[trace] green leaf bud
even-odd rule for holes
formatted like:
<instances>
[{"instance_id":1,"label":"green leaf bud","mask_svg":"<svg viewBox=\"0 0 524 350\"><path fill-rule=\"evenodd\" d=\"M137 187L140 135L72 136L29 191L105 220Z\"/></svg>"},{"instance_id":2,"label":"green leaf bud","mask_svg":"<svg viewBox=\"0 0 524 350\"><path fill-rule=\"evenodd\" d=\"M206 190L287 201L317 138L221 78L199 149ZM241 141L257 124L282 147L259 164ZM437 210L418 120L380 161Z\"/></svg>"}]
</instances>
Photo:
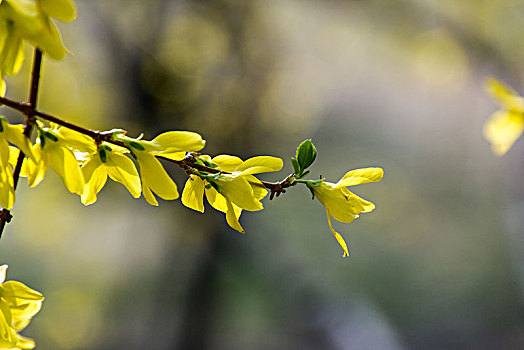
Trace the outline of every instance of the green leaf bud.
<instances>
[{"instance_id":1,"label":"green leaf bud","mask_svg":"<svg viewBox=\"0 0 524 350\"><path fill-rule=\"evenodd\" d=\"M314 161L316 157L317 152L315 147L309 138L308 140L302 142L298 147L296 153L296 158L301 171L307 169Z\"/></svg>"}]
</instances>

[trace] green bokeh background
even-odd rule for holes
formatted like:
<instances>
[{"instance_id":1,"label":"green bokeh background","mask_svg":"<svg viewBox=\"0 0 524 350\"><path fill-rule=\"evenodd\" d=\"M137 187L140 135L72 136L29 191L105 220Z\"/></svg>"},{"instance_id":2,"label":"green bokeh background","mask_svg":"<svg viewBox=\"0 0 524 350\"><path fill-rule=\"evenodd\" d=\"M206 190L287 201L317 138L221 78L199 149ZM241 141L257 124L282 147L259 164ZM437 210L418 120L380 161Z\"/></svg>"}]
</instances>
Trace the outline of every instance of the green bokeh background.
<instances>
[{"instance_id":1,"label":"green bokeh background","mask_svg":"<svg viewBox=\"0 0 524 350\"><path fill-rule=\"evenodd\" d=\"M20 280L45 294L44 307L23 334L35 338L40 349L504 349L524 347L523 309L524 265L524 140L519 140L505 157L495 157L481 134L483 123L499 107L484 93L484 77L493 75L524 93L524 5L521 1L435 0L316 1L308 0L250 1L232 0L200 1L77 0L78 20L60 26L65 44L72 53L60 62L45 58L39 108L92 129L122 128L149 139L166 130L198 131L207 141L205 152L212 155L226 153L247 157L266 154L285 159L283 171L263 176L264 180L279 181L292 171L290 159L300 141L311 137L319 152L311 174L335 182L348 170L375 165L385 169L382 182L353 188L354 192L375 203L377 208L350 224L334 224L350 244L351 258L341 259L342 252L329 230L324 210L304 186L293 188L276 200L265 199L263 212L242 214L241 222L248 233L243 237L227 226L224 215L208 207L203 215L186 208L179 201L161 202L159 207L149 206L143 199L135 200L119 184L108 183L95 204L84 208L78 197L67 192L58 176L49 171L44 182L32 190L22 178L13 215L0 243L1 262L9 264L8 279ZM8 81L8 97L26 100L32 52L28 46L23 72ZM186 179L182 170L165 163L181 190ZM12 122L23 120L17 114L2 108Z\"/></svg>"}]
</instances>

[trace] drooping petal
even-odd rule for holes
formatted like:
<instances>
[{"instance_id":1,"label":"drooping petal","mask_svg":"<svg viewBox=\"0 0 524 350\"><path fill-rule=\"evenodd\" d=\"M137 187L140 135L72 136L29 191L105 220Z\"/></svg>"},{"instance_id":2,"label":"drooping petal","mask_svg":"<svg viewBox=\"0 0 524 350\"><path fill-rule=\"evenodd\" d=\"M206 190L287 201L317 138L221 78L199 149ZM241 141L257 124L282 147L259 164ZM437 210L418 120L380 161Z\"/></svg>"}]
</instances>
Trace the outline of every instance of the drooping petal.
<instances>
[{"instance_id":1,"label":"drooping petal","mask_svg":"<svg viewBox=\"0 0 524 350\"><path fill-rule=\"evenodd\" d=\"M49 16L57 19L63 22L68 22L73 21L76 17L76 12L75 8L73 4L70 0L38 0L37 3L42 12Z\"/></svg>"},{"instance_id":2,"label":"drooping petal","mask_svg":"<svg viewBox=\"0 0 524 350\"><path fill-rule=\"evenodd\" d=\"M126 156L118 153L108 152L108 159L105 165L108 174L111 179L124 185L133 197L136 198L140 197L141 191L141 184L139 176L133 161Z\"/></svg>"},{"instance_id":3,"label":"drooping petal","mask_svg":"<svg viewBox=\"0 0 524 350\"><path fill-rule=\"evenodd\" d=\"M18 339L16 345L16 349L25 350L29 350L34 348L35 347L35 343L32 339L22 336L19 333L18 335Z\"/></svg>"},{"instance_id":4,"label":"drooping petal","mask_svg":"<svg viewBox=\"0 0 524 350\"><path fill-rule=\"evenodd\" d=\"M333 229L331 219L330 212L327 208L326 210L327 216L329 226L331 231L335 237L337 241L343 250L343 257L349 257L349 251L346 243L343 237L337 232Z\"/></svg>"},{"instance_id":5,"label":"drooping petal","mask_svg":"<svg viewBox=\"0 0 524 350\"><path fill-rule=\"evenodd\" d=\"M240 175L248 175L258 173L273 172L281 170L283 166L283 162L280 158L269 156L257 156L248 159L238 166L236 170L241 172Z\"/></svg>"},{"instance_id":6,"label":"drooping petal","mask_svg":"<svg viewBox=\"0 0 524 350\"><path fill-rule=\"evenodd\" d=\"M13 207L15 199L15 193L13 185L13 175L11 166L8 163L8 165L0 167L0 205L3 207L1 208L10 209Z\"/></svg>"},{"instance_id":7,"label":"drooping petal","mask_svg":"<svg viewBox=\"0 0 524 350\"><path fill-rule=\"evenodd\" d=\"M102 164L100 157L98 157L95 153L95 155L84 163L81 168L83 175L84 179L86 183L90 181L94 171L99 168Z\"/></svg>"},{"instance_id":8,"label":"drooping petal","mask_svg":"<svg viewBox=\"0 0 524 350\"><path fill-rule=\"evenodd\" d=\"M11 325L12 321L11 313L6 303L0 300L0 349L10 349L14 348L16 344L18 339L18 335L14 329Z\"/></svg>"},{"instance_id":9,"label":"drooping petal","mask_svg":"<svg viewBox=\"0 0 524 350\"><path fill-rule=\"evenodd\" d=\"M27 40L32 43L54 59L60 60L66 55L67 51L62 42L60 35L56 26L49 17L39 16L38 20L42 22L41 30L37 33L27 36Z\"/></svg>"},{"instance_id":10,"label":"drooping petal","mask_svg":"<svg viewBox=\"0 0 524 350\"><path fill-rule=\"evenodd\" d=\"M226 214L226 220L229 226L241 233L246 233L242 227L239 222L240 215L243 209L232 203L219 193L213 188L207 189L206 187L205 191L206 197L208 201L213 208Z\"/></svg>"},{"instance_id":11,"label":"drooping petal","mask_svg":"<svg viewBox=\"0 0 524 350\"><path fill-rule=\"evenodd\" d=\"M226 202L227 205L226 220L230 227L243 234L245 233L245 231L242 227L239 222L240 212L241 214L241 209L237 207L239 209L235 209L233 204L229 201Z\"/></svg>"},{"instance_id":12,"label":"drooping petal","mask_svg":"<svg viewBox=\"0 0 524 350\"><path fill-rule=\"evenodd\" d=\"M42 294L37 291L30 288L24 284L20 282L16 281L8 281L1 283L0 287L2 298L11 303L15 305L22 304L27 301L42 301L44 298Z\"/></svg>"},{"instance_id":13,"label":"drooping petal","mask_svg":"<svg viewBox=\"0 0 524 350\"><path fill-rule=\"evenodd\" d=\"M25 161L22 166L22 170L21 174L25 174L28 178L28 186L33 187L37 186L44 178L47 167L46 161L44 161L44 156L47 161L47 155L42 153L41 144L37 143L32 147L34 156L37 160L36 163L30 160Z\"/></svg>"},{"instance_id":14,"label":"drooping petal","mask_svg":"<svg viewBox=\"0 0 524 350\"><path fill-rule=\"evenodd\" d=\"M1 166L5 166L9 165L10 149L7 141L6 138L2 137L4 135L0 134L0 164Z\"/></svg>"},{"instance_id":15,"label":"drooping petal","mask_svg":"<svg viewBox=\"0 0 524 350\"><path fill-rule=\"evenodd\" d=\"M149 204L154 206L158 206L158 202L147 184L142 179L142 193L144 197Z\"/></svg>"},{"instance_id":16,"label":"drooping petal","mask_svg":"<svg viewBox=\"0 0 524 350\"><path fill-rule=\"evenodd\" d=\"M5 41L4 45L3 50L0 51L0 69L3 74L10 76L14 76L21 68L24 58L24 42L20 36L19 31L14 28L14 25L10 24L12 25L7 25L7 36L9 39Z\"/></svg>"},{"instance_id":17,"label":"drooping petal","mask_svg":"<svg viewBox=\"0 0 524 350\"><path fill-rule=\"evenodd\" d=\"M192 209L204 213L203 195L204 197L205 182L197 176L191 175L186 182L182 195L182 203L187 207Z\"/></svg>"},{"instance_id":18,"label":"drooping petal","mask_svg":"<svg viewBox=\"0 0 524 350\"><path fill-rule=\"evenodd\" d=\"M17 281L8 281L0 285L0 293L4 302L7 304L11 313L11 325L16 331L20 331L27 326L34 315L40 311L43 299L42 294L28 287L22 283Z\"/></svg>"},{"instance_id":19,"label":"drooping petal","mask_svg":"<svg viewBox=\"0 0 524 350\"><path fill-rule=\"evenodd\" d=\"M504 155L511 147L524 131L524 115L521 113L514 113L506 111L498 111L491 116L484 126L483 131L485 138L490 142L494 153L500 156Z\"/></svg>"},{"instance_id":20,"label":"drooping petal","mask_svg":"<svg viewBox=\"0 0 524 350\"><path fill-rule=\"evenodd\" d=\"M376 167L367 168L352 170L346 173L339 182L336 183L334 188L337 188L357 185L380 181L383 177L383 169Z\"/></svg>"},{"instance_id":21,"label":"drooping petal","mask_svg":"<svg viewBox=\"0 0 524 350\"><path fill-rule=\"evenodd\" d=\"M524 111L524 99L517 94L512 88L493 78L488 78L486 81L486 88L491 95L506 109L510 111L517 111L521 112Z\"/></svg>"},{"instance_id":22,"label":"drooping petal","mask_svg":"<svg viewBox=\"0 0 524 350\"><path fill-rule=\"evenodd\" d=\"M220 192L223 196L234 204L243 209L250 211L255 211L262 210L263 206L254 196L253 189L245 178L241 176L221 175L216 181L220 189Z\"/></svg>"},{"instance_id":23,"label":"drooping petal","mask_svg":"<svg viewBox=\"0 0 524 350\"><path fill-rule=\"evenodd\" d=\"M140 172L142 183L142 189L145 198L151 205L158 205L156 200L153 201L151 197L152 195L151 191L158 195L160 197L167 200L173 200L178 198L179 196L176 185L156 158L148 152L137 152L137 158L140 168Z\"/></svg>"},{"instance_id":24,"label":"drooping petal","mask_svg":"<svg viewBox=\"0 0 524 350\"><path fill-rule=\"evenodd\" d=\"M20 125L12 125L3 121L1 122L7 137L7 140L11 143L15 145L23 152L25 156L34 161L36 161L32 151L32 147L30 142L28 138L23 134L23 126L19 124Z\"/></svg>"},{"instance_id":25,"label":"drooping petal","mask_svg":"<svg viewBox=\"0 0 524 350\"><path fill-rule=\"evenodd\" d=\"M83 174L73 153L71 150L55 145L46 145L43 150L46 154L49 165L56 173L60 175L67 189L71 192L79 195L83 194L85 184Z\"/></svg>"},{"instance_id":26,"label":"drooping petal","mask_svg":"<svg viewBox=\"0 0 524 350\"><path fill-rule=\"evenodd\" d=\"M260 201L262 199L267 195L268 191L262 183L262 182L255 177L251 175L247 175L249 176L245 176L245 178L248 182L253 190L253 194L254 198Z\"/></svg>"},{"instance_id":27,"label":"drooping petal","mask_svg":"<svg viewBox=\"0 0 524 350\"><path fill-rule=\"evenodd\" d=\"M82 204L87 205L93 204L97 199L97 194L101 191L105 184L107 180L107 170L105 166L99 166L91 172L91 175L89 181L87 181L84 187L84 190L81 196L81 200Z\"/></svg>"},{"instance_id":28,"label":"drooping petal","mask_svg":"<svg viewBox=\"0 0 524 350\"><path fill-rule=\"evenodd\" d=\"M208 189L206 187L205 191L206 197L211 206L216 210L220 211L226 214L228 209L227 204L227 199L216 191L213 187Z\"/></svg>"}]
</instances>

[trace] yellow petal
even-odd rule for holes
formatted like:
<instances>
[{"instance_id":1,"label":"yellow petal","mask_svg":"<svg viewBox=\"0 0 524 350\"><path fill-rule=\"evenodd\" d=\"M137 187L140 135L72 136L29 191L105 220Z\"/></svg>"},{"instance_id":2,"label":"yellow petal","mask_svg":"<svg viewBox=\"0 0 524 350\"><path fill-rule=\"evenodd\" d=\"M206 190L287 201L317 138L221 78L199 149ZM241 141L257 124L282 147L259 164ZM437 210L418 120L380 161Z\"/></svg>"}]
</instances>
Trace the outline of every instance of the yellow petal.
<instances>
[{"instance_id":1,"label":"yellow petal","mask_svg":"<svg viewBox=\"0 0 524 350\"><path fill-rule=\"evenodd\" d=\"M182 195L182 203L187 207L192 209L204 213L203 195L204 197L205 182L197 176L191 175L186 182Z\"/></svg>"},{"instance_id":2,"label":"yellow petal","mask_svg":"<svg viewBox=\"0 0 524 350\"><path fill-rule=\"evenodd\" d=\"M0 97L4 97L6 92L6 84L4 80L1 78L3 78L1 72L0 73Z\"/></svg>"},{"instance_id":3,"label":"yellow petal","mask_svg":"<svg viewBox=\"0 0 524 350\"><path fill-rule=\"evenodd\" d=\"M30 1L10 0L5 0L6 3L10 5L16 14L17 16L28 17L32 17L36 16L36 9L37 11L36 5L34 1Z\"/></svg>"},{"instance_id":4,"label":"yellow petal","mask_svg":"<svg viewBox=\"0 0 524 350\"><path fill-rule=\"evenodd\" d=\"M4 74L10 76L14 76L21 69L24 58L24 42L20 36L19 32L14 29L13 26L7 26L7 36L9 39L5 41L3 50L0 51L0 71Z\"/></svg>"},{"instance_id":5,"label":"yellow petal","mask_svg":"<svg viewBox=\"0 0 524 350\"><path fill-rule=\"evenodd\" d=\"M183 152L179 152L167 153L164 152L160 153L161 157L167 158L170 159L177 161L183 160L185 157L187 153L184 151Z\"/></svg>"},{"instance_id":6,"label":"yellow petal","mask_svg":"<svg viewBox=\"0 0 524 350\"><path fill-rule=\"evenodd\" d=\"M363 184L380 181L383 177L383 169L374 167L372 168L367 168L352 170L346 173L340 181L336 183L334 188L336 188L359 185L359 184Z\"/></svg>"},{"instance_id":7,"label":"yellow petal","mask_svg":"<svg viewBox=\"0 0 524 350\"><path fill-rule=\"evenodd\" d=\"M81 200L82 204L87 205L93 204L97 199L97 195L101 190L104 186L107 180L107 169L103 166L99 166L92 171L90 175L91 175L89 181L85 184L83 192L81 196Z\"/></svg>"},{"instance_id":8,"label":"yellow petal","mask_svg":"<svg viewBox=\"0 0 524 350\"><path fill-rule=\"evenodd\" d=\"M228 208L227 205L227 199L223 196L220 194L213 188L207 189L206 187L205 191L206 197L211 206L215 209L222 212L227 213Z\"/></svg>"},{"instance_id":9,"label":"yellow petal","mask_svg":"<svg viewBox=\"0 0 524 350\"><path fill-rule=\"evenodd\" d=\"M141 184L139 176L133 161L126 156L118 153L108 152L108 156L106 164L105 164L109 177L115 181L120 183L125 186L130 193L135 198L140 197L141 191Z\"/></svg>"},{"instance_id":10,"label":"yellow petal","mask_svg":"<svg viewBox=\"0 0 524 350\"><path fill-rule=\"evenodd\" d=\"M513 113L505 111L500 111L493 114L484 126L483 131L485 138L490 142L494 153L501 156L505 154L522 134L524 129L524 115L521 113Z\"/></svg>"},{"instance_id":11,"label":"yellow petal","mask_svg":"<svg viewBox=\"0 0 524 350\"><path fill-rule=\"evenodd\" d=\"M55 145L51 144L53 141L48 140L51 145L46 144L44 148L49 165L55 172L61 176L65 186L71 192L82 196L85 184L82 172L72 151L68 149Z\"/></svg>"},{"instance_id":12,"label":"yellow petal","mask_svg":"<svg viewBox=\"0 0 524 350\"><path fill-rule=\"evenodd\" d=\"M43 12L49 16L57 19L63 22L68 22L73 21L76 17L76 12L75 8L73 4L70 0L37 0L38 5L42 12Z\"/></svg>"},{"instance_id":13,"label":"yellow petal","mask_svg":"<svg viewBox=\"0 0 524 350\"><path fill-rule=\"evenodd\" d=\"M4 133L0 133L0 166L4 167L9 165L10 151L9 146Z\"/></svg>"},{"instance_id":14,"label":"yellow petal","mask_svg":"<svg viewBox=\"0 0 524 350\"><path fill-rule=\"evenodd\" d=\"M146 150L161 153L171 153L183 151L196 151L200 150L205 146L205 142L199 134L197 133L185 131L169 131L159 135L150 142L146 142L142 143Z\"/></svg>"},{"instance_id":15,"label":"yellow petal","mask_svg":"<svg viewBox=\"0 0 524 350\"><path fill-rule=\"evenodd\" d=\"M318 186L314 187L313 188L316 197L330 212L333 217L340 222L349 223L358 217L360 213L366 210L363 203L360 198L352 193L345 187L334 189L334 184L325 181ZM366 205L370 202L365 202Z\"/></svg>"},{"instance_id":16,"label":"yellow petal","mask_svg":"<svg viewBox=\"0 0 524 350\"><path fill-rule=\"evenodd\" d=\"M25 301L40 301L44 300L43 295L39 292L30 288L24 284L20 282L16 281L8 281L4 282L0 285L0 289L2 292L2 298L14 304L21 304Z\"/></svg>"},{"instance_id":17,"label":"yellow petal","mask_svg":"<svg viewBox=\"0 0 524 350\"><path fill-rule=\"evenodd\" d=\"M41 22L39 31L30 35L25 36L27 40L47 54L54 59L60 60L66 55L67 51L63 44L58 30L53 22L51 21L49 17L41 15L34 19L34 22L38 21Z\"/></svg>"},{"instance_id":18,"label":"yellow petal","mask_svg":"<svg viewBox=\"0 0 524 350\"><path fill-rule=\"evenodd\" d=\"M33 349L35 347L35 343L32 339L22 336L19 333L18 335L18 339L16 345L16 349L25 350Z\"/></svg>"},{"instance_id":19,"label":"yellow petal","mask_svg":"<svg viewBox=\"0 0 524 350\"><path fill-rule=\"evenodd\" d=\"M245 233L244 229L242 227L239 222L240 212L241 214L241 209L237 207L239 209L235 209L233 204L229 201L227 201L227 205L226 220L230 227L243 234Z\"/></svg>"},{"instance_id":20,"label":"yellow petal","mask_svg":"<svg viewBox=\"0 0 524 350\"><path fill-rule=\"evenodd\" d=\"M149 188L146 183L142 180L142 192L144 197L149 204L154 206L158 206L158 202Z\"/></svg>"},{"instance_id":21,"label":"yellow petal","mask_svg":"<svg viewBox=\"0 0 524 350\"><path fill-rule=\"evenodd\" d=\"M521 112L524 111L524 102L523 98L518 95L512 88L497 80L489 77L486 81L486 88L491 95L506 109L512 111L517 111Z\"/></svg>"},{"instance_id":22,"label":"yellow petal","mask_svg":"<svg viewBox=\"0 0 524 350\"><path fill-rule=\"evenodd\" d=\"M212 162L218 165L219 169L223 170L221 171L231 172L235 171L239 165L240 166L243 162L242 159L238 157L229 155L220 155L213 158Z\"/></svg>"},{"instance_id":23,"label":"yellow petal","mask_svg":"<svg viewBox=\"0 0 524 350\"><path fill-rule=\"evenodd\" d=\"M38 162L34 163L33 161L29 160L23 163L22 169L22 173L27 174L29 187L35 187L43 180L45 173L47 169L47 164L43 160L43 156L41 148L41 145L38 143L32 147L34 155Z\"/></svg>"},{"instance_id":24,"label":"yellow petal","mask_svg":"<svg viewBox=\"0 0 524 350\"><path fill-rule=\"evenodd\" d=\"M23 133L24 127L20 124L16 125L12 125L2 120L2 126L6 135L8 141L16 146L23 152L25 156L34 161L36 160L32 152L32 148L31 144L29 140Z\"/></svg>"},{"instance_id":25,"label":"yellow petal","mask_svg":"<svg viewBox=\"0 0 524 350\"><path fill-rule=\"evenodd\" d=\"M94 154L92 158L91 158L83 164L81 168L83 175L84 179L86 183L90 181L94 171L102 165L100 158L97 154Z\"/></svg>"},{"instance_id":26,"label":"yellow petal","mask_svg":"<svg viewBox=\"0 0 524 350\"><path fill-rule=\"evenodd\" d=\"M223 196L234 204L243 209L250 211L255 211L262 210L263 208L262 204L255 198L253 190L247 180L242 176L234 177L230 175L221 175L216 181L219 187L220 192Z\"/></svg>"},{"instance_id":27,"label":"yellow petal","mask_svg":"<svg viewBox=\"0 0 524 350\"><path fill-rule=\"evenodd\" d=\"M34 315L40 311L43 299L42 294L28 287L22 283L15 281L8 281L0 285L0 294L2 295L2 299L9 308L11 315L11 325L16 331L20 331L27 326Z\"/></svg>"},{"instance_id":28,"label":"yellow petal","mask_svg":"<svg viewBox=\"0 0 524 350\"><path fill-rule=\"evenodd\" d=\"M137 158L140 168L140 172L142 183L142 190L144 191L144 187L148 187L146 191L152 191L160 197L167 200L173 200L179 197L176 184L174 183L160 163L155 157L147 152L137 152ZM156 200L150 202L151 197L148 196L152 193L143 193L146 199L150 204L156 202Z\"/></svg>"},{"instance_id":29,"label":"yellow petal","mask_svg":"<svg viewBox=\"0 0 524 350\"><path fill-rule=\"evenodd\" d=\"M326 209L327 217L329 226L331 231L335 237L337 241L343 250L343 257L347 257L350 255L349 252L347 245L343 237L337 232L333 229L329 210Z\"/></svg>"},{"instance_id":30,"label":"yellow petal","mask_svg":"<svg viewBox=\"0 0 524 350\"><path fill-rule=\"evenodd\" d=\"M58 130L59 135L61 135L64 142L69 147L76 150L90 154L95 153L97 150L96 144L92 138L70 129L63 127Z\"/></svg>"},{"instance_id":31,"label":"yellow petal","mask_svg":"<svg viewBox=\"0 0 524 350\"><path fill-rule=\"evenodd\" d=\"M267 195L268 191L262 183L262 182L255 177L251 175L249 176L245 176L246 181L247 180L251 187L253 191L253 195L255 199L260 201L262 199Z\"/></svg>"},{"instance_id":32,"label":"yellow petal","mask_svg":"<svg viewBox=\"0 0 524 350\"><path fill-rule=\"evenodd\" d=\"M0 169L0 205L3 207L1 208L10 209L13 207L15 199L15 193L13 185L13 175L11 166L8 164Z\"/></svg>"},{"instance_id":33,"label":"yellow petal","mask_svg":"<svg viewBox=\"0 0 524 350\"><path fill-rule=\"evenodd\" d=\"M11 313L9 308L4 301L0 300L0 349L12 349L16 345L18 338L16 331L11 327L12 321Z\"/></svg>"},{"instance_id":34,"label":"yellow petal","mask_svg":"<svg viewBox=\"0 0 524 350\"><path fill-rule=\"evenodd\" d=\"M241 172L240 176L241 175L246 175L258 173L273 172L281 170L283 166L283 162L280 158L269 156L257 156L246 160L241 165L240 164L236 170Z\"/></svg>"}]
</instances>

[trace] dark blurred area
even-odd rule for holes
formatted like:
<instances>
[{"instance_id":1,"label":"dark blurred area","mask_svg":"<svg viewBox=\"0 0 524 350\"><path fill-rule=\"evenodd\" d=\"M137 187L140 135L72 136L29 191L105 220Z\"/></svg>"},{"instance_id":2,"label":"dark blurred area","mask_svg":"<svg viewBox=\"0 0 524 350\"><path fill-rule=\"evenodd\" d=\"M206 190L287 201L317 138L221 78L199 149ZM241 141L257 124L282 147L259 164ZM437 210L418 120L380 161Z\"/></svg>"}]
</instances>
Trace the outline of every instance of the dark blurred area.
<instances>
[{"instance_id":1,"label":"dark blurred area","mask_svg":"<svg viewBox=\"0 0 524 350\"><path fill-rule=\"evenodd\" d=\"M287 0L275 1L77 0L78 20L60 27L65 44L72 53L61 62L44 59L40 109L93 129L124 128L132 137L143 133L147 140L166 130L196 130L207 140L206 155L233 154L243 158L270 154L284 159L284 170L262 178L277 182L292 171L290 159L300 141L311 137L319 153L310 176L336 182L349 169L373 166L384 167L385 177L381 182L351 189L378 207L350 224L334 224L350 244L351 257L345 260L327 225L324 208L299 186L272 202L265 198L263 212L241 214L245 237L227 226L224 215L207 206L204 215L184 207L179 200L150 207L143 199L133 200L119 184L108 183L95 204L86 208L63 187L57 175L48 173L44 182L32 190L22 180L11 222L5 231L0 248L10 278L23 281L46 296L43 309L23 334L36 339L40 349L524 349L523 285L524 281L524 140L519 140L504 158L494 156L482 135L482 125L497 107L482 89L485 76L496 76L524 94L524 46L520 44L524 26L524 3L516 0L492 1L463 0L337 1ZM31 60L26 59L23 73L8 81L8 97L25 99ZM183 171L165 162L181 193L186 177Z\"/></svg>"}]
</instances>

